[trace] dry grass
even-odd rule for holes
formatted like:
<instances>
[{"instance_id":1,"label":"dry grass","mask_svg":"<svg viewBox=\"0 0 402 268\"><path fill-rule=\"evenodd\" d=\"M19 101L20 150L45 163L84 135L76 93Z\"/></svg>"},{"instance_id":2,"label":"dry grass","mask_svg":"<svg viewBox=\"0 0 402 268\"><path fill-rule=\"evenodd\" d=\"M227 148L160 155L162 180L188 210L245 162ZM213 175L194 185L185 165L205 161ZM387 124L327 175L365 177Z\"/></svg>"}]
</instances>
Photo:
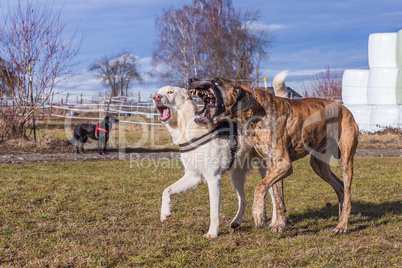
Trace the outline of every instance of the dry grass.
<instances>
[{"instance_id":1,"label":"dry grass","mask_svg":"<svg viewBox=\"0 0 402 268\"><path fill-rule=\"evenodd\" d=\"M222 223L219 237L214 240L204 239L202 235L207 232L209 224L209 205L207 187L203 185L188 193L173 197L172 217L165 224L159 221L161 195L164 188L178 179L184 172L179 160L171 160L132 162L127 161L2 164L0 179L0 265L19 267L47 266L54 267L134 267L293 267L401 267L401 183L402 172L399 158L367 158L356 158L352 213L349 224L350 234L338 236L331 234L338 221L336 196L332 189L314 175L306 159L295 162L295 174L285 180L285 196L289 220L284 235L271 234L268 228L254 230L249 204L243 225L233 232L228 226L236 211L237 199L228 173L222 179ZM246 184L246 193L250 205L255 185L260 180L254 171ZM270 202L267 197L267 206L270 211Z\"/></svg>"},{"instance_id":2,"label":"dry grass","mask_svg":"<svg viewBox=\"0 0 402 268\"><path fill-rule=\"evenodd\" d=\"M39 121L37 136L37 142L33 141L33 133L27 133L31 140L10 140L0 145L0 154L38 152L48 153L55 152L74 152L73 146L66 146L65 141L71 138L73 134L74 126L84 121L78 120L71 122L66 122L62 120ZM113 149L122 148L135 150L178 149L178 146L174 145L169 134L165 128L161 126L152 126L124 123L114 124L107 147ZM360 135L358 149L402 149L402 132L398 129L388 129L378 133L370 134L366 133ZM89 149L97 149L97 142L89 140L85 147ZM139 121L141 119L131 118L125 118L129 120Z\"/></svg>"},{"instance_id":3,"label":"dry grass","mask_svg":"<svg viewBox=\"0 0 402 268\"><path fill-rule=\"evenodd\" d=\"M20 139L7 141L4 143L0 144L0 154L21 153L46 153L59 152L72 153L76 151L72 146L66 146L66 141L72 138L74 127L78 124L84 122L80 119L73 122L65 122L61 120L53 120L49 122L45 120L38 123L36 133L36 143L33 134L29 129L27 135L31 140ZM174 145L169 134L163 126L159 126L141 125L125 123L114 124L108 143L108 148L113 149L143 150L178 149L178 146ZM89 140L85 146L86 149L95 150L98 145L97 141ZM88 123L97 123L94 121Z\"/></svg>"},{"instance_id":4,"label":"dry grass","mask_svg":"<svg viewBox=\"0 0 402 268\"><path fill-rule=\"evenodd\" d=\"M377 149L391 148L398 149L402 149L402 130L395 128L388 128L384 130L376 133L368 134L370 133L361 134L359 138L359 147L357 148L372 149L370 148Z\"/></svg>"}]
</instances>

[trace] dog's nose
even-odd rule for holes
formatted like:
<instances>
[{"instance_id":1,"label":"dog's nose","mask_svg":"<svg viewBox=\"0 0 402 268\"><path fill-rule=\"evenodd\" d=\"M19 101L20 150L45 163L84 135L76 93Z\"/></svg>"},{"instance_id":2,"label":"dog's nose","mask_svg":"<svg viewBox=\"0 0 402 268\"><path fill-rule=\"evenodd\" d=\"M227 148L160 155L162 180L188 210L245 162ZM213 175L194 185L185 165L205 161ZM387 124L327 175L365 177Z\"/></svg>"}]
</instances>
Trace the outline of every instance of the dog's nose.
<instances>
[{"instance_id":1,"label":"dog's nose","mask_svg":"<svg viewBox=\"0 0 402 268\"><path fill-rule=\"evenodd\" d=\"M153 100L158 101L163 97L159 94L156 94L153 98Z\"/></svg>"}]
</instances>

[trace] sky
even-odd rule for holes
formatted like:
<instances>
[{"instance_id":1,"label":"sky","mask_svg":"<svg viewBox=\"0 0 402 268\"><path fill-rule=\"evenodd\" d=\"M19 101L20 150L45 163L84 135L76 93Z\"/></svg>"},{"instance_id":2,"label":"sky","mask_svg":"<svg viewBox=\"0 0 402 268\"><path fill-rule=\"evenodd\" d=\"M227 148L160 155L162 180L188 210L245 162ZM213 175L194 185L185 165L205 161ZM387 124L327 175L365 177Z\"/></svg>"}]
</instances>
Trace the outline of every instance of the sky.
<instances>
[{"instance_id":1,"label":"sky","mask_svg":"<svg viewBox=\"0 0 402 268\"><path fill-rule=\"evenodd\" d=\"M276 38L269 51L270 59L260 64L259 69L260 84L263 84L262 80L265 76L270 84L275 74L283 70L289 70L287 85L299 92L303 91L303 83L316 73L328 66L335 70L368 68L368 38L371 33L396 32L402 29L402 0L302 0L283 0L279 1L265 0L233 0L234 7L261 10L260 24L272 31ZM68 22L67 35L78 27L78 34L86 37L77 58L84 63L79 65L81 75L72 82L80 84L71 93L94 95L105 92L106 88L88 71L88 66L104 56L117 53L124 49L129 50L138 57L141 72L146 78L144 84L135 84L130 91L136 97L140 90L143 101L154 94L162 85L148 79L145 74L150 71L150 63L156 38L155 17L161 14L163 10L172 6L177 7L192 3L192 0L84 0L54 0L55 9L62 9L62 19Z\"/></svg>"}]
</instances>

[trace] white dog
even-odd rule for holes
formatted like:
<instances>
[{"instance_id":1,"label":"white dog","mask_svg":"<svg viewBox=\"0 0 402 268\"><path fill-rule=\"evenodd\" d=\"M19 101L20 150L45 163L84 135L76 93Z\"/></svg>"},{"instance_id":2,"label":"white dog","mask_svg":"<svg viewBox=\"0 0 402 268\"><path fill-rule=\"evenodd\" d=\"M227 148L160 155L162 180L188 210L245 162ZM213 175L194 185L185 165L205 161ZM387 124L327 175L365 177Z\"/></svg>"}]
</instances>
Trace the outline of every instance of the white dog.
<instances>
[{"instance_id":1,"label":"white dog","mask_svg":"<svg viewBox=\"0 0 402 268\"><path fill-rule=\"evenodd\" d=\"M181 160L185 168L185 175L163 191L162 199L161 214L160 218L163 223L171 214L171 196L196 188L200 184L205 181L208 185L210 202L210 227L205 237L214 238L218 235L221 197L220 184L221 175L227 170L231 169L232 180L239 199L237 214L231 222L231 227L235 228L240 225L245 212L246 204L244 185L246 175L253 165L258 167L260 175L263 179L267 172L265 164L255 151L251 143L247 142L244 135L239 134L235 123L229 121L221 125L209 124L198 124L195 112L199 109L187 90L178 87L166 86L159 89L157 94L153 97L155 105L160 113L162 122L166 127L171 135L174 143L179 145L181 153ZM273 212L270 226L273 232L283 232L286 222L282 182L269 189L273 204ZM279 86L283 86L286 75L282 75L274 81ZM209 102L208 98L204 98L204 102ZM197 113L209 113L204 110Z\"/></svg>"}]
</instances>

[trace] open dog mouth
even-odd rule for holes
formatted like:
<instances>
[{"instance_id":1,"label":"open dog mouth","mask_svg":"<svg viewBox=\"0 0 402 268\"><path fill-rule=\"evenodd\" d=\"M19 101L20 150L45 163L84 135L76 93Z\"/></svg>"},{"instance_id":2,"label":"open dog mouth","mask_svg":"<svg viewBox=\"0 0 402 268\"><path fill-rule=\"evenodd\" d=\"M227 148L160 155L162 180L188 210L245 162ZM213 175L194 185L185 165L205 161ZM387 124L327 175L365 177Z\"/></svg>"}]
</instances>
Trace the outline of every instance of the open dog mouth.
<instances>
[{"instance_id":1,"label":"open dog mouth","mask_svg":"<svg viewBox=\"0 0 402 268\"><path fill-rule=\"evenodd\" d=\"M171 115L171 112L169 107L165 106L158 106L155 108L157 108L160 114L160 118L162 122L164 122L170 119Z\"/></svg>"},{"instance_id":2,"label":"open dog mouth","mask_svg":"<svg viewBox=\"0 0 402 268\"><path fill-rule=\"evenodd\" d=\"M195 122L200 125L205 125L212 121L214 117L218 114L219 110L219 99L216 95L215 90L211 87L211 83L201 83L196 87L190 87L189 92L193 95L197 95L204 103L203 108L199 111L195 112Z\"/></svg>"}]
</instances>

